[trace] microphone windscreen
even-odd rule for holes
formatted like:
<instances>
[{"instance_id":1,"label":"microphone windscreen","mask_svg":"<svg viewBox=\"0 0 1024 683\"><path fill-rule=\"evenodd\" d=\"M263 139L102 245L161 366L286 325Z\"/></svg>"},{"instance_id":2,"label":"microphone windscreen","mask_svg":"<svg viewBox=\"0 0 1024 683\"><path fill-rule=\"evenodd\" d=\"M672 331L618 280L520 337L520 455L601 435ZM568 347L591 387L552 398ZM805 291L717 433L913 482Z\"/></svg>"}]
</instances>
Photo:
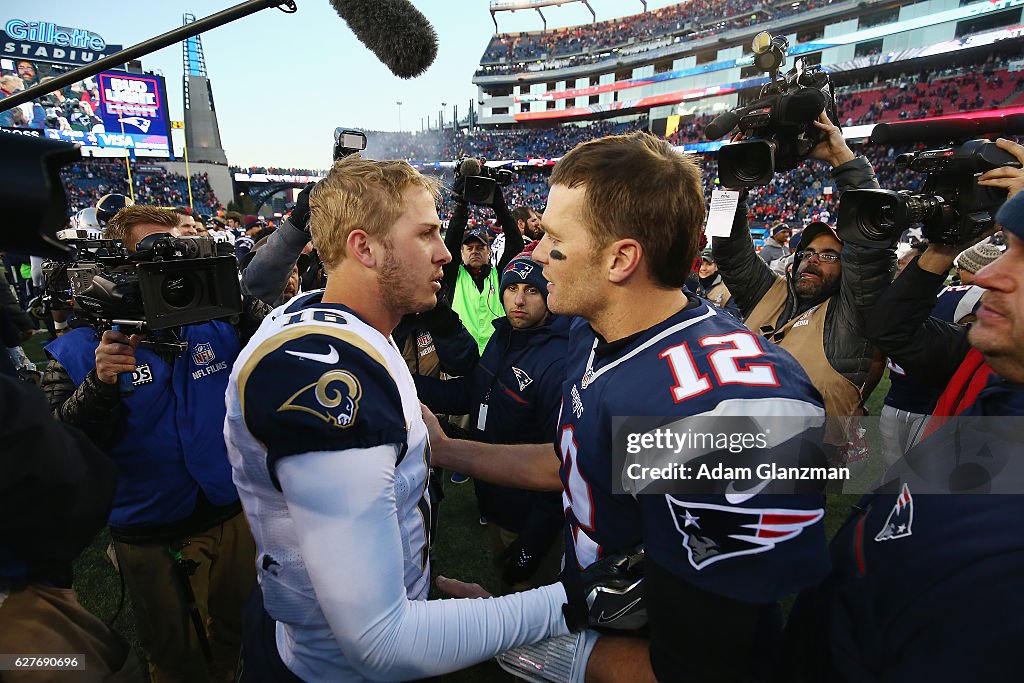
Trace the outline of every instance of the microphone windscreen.
<instances>
[{"instance_id":1,"label":"microphone windscreen","mask_svg":"<svg viewBox=\"0 0 1024 683\"><path fill-rule=\"evenodd\" d=\"M437 53L437 34L425 16L407 0L329 0L331 5L350 27L361 42L396 76L406 79L421 75L433 62Z\"/></svg>"},{"instance_id":2,"label":"microphone windscreen","mask_svg":"<svg viewBox=\"0 0 1024 683\"><path fill-rule=\"evenodd\" d=\"M482 168L482 164L477 158L468 157L461 162L459 168L459 174L463 177L481 176Z\"/></svg>"},{"instance_id":3,"label":"microphone windscreen","mask_svg":"<svg viewBox=\"0 0 1024 683\"><path fill-rule=\"evenodd\" d=\"M739 115L735 111L730 111L722 114L711 121L705 128L705 138L708 140L717 140L730 132L738 123L740 119Z\"/></svg>"},{"instance_id":4,"label":"microphone windscreen","mask_svg":"<svg viewBox=\"0 0 1024 683\"><path fill-rule=\"evenodd\" d=\"M805 124L815 120L825 108L826 98L823 92L816 88L805 87L782 99L779 104L778 119L780 123L795 125Z\"/></svg>"}]
</instances>

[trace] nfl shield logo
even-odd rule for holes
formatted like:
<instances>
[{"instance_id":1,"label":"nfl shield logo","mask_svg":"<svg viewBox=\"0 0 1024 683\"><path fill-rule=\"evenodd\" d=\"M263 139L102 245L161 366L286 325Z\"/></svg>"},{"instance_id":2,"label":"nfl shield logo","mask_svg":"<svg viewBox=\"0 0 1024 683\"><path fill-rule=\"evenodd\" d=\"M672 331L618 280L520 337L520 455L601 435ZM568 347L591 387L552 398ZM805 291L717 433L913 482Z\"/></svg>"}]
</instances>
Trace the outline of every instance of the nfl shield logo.
<instances>
[{"instance_id":1,"label":"nfl shield logo","mask_svg":"<svg viewBox=\"0 0 1024 683\"><path fill-rule=\"evenodd\" d=\"M215 359L215 354L210 343L201 343L196 345L192 353L193 362L198 365L206 365Z\"/></svg>"}]
</instances>

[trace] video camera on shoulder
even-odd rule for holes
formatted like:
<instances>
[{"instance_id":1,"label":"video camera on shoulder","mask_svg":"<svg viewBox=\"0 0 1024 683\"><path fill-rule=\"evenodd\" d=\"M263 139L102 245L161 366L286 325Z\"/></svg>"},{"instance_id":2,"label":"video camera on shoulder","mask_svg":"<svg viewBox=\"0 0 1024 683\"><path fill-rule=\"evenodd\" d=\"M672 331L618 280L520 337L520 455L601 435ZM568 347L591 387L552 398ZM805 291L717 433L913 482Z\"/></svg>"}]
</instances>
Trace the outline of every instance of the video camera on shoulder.
<instances>
[{"instance_id":1,"label":"video camera on shoulder","mask_svg":"<svg viewBox=\"0 0 1024 683\"><path fill-rule=\"evenodd\" d=\"M507 186L513 182L513 173L506 169L497 169L486 166L484 162L472 157L463 157L455 160L455 176L464 180L464 195L468 203L489 206L493 205L497 188Z\"/></svg>"},{"instance_id":2,"label":"video camera on shoulder","mask_svg":"<svg viewBox=\"0 0 1024 683\"><path fill-rule=\"evenodd\" d=\"M138 242L135 253L129 253L121 242L112 240L73 240L68 244L75 250L71 261L45 261L43 269L48 294L70 306L78 316L92 320L100 330L115 325L154 331L241 314L242 303L236 263L231 246L208 237L177 237L167 233L155 233Z\"/></svg>"},{"instance_id":3,"label":"video camera on shoulder","mask_svg":"<svg viewBox=\"0 0 1024 683\"><path fill-rule=\"evenodd\" d=\"M719 176L723 187L747 188L769 184L775 172L793 170L826 135L812 124L824 110L836 126L839 120L833 86L829 74L818 65L805 65L802 59L797 59L794 68L785 75L780 75L780 68L785 62L788 40L783 36L772 37L768 32L760 32L753 40L754 64L771 75L772 80L761 88L758 99L746 106L734 109L715 118L704 130L707 140L717 140L738 127L747 139L721 146L718 159Z\"/></svg>"},{"instance_id":4,"label":"video camera on shoulder","mask_svg":"<svg viewBox=\"0 0 1024 683\"><path fill-rule=\"evenodd\" d=\"M872 133L871 142L887 143L903 141L912 136L934 139L944 136L962 141L951 146L902 154L896 158L897 165L927 175L920 191L873 189L850 189L842 195L838 213L838 234L844 241L870 246L895 243L905 229L921 224L923 236L931 242L953 245L976 237L993 227L995 213L1008 197L1006 189L978 186L977 177L987 171L1004 166L1020 168L1022 164L1012 155L986 139L966 139L986 130L1009 132L1022 129L1023 119L1011 116L985 121L914 122L903 124L879 124Z\"/></svg>"}]
</instances>

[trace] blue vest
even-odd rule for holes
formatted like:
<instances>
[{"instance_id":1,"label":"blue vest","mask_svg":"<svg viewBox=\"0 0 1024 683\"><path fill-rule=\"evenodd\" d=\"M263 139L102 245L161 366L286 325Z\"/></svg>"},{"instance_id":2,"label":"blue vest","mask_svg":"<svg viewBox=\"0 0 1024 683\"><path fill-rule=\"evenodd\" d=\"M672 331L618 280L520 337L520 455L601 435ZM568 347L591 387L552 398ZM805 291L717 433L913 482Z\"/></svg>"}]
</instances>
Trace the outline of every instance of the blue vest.
<instances>
[{"instance_id":1,"label":"blue vest","mask_svg":"<svg viewBox=\"0 0 1024 683\"><path fill-rule=\"evenodd\" d=\"M105 450L118 466L118 481L109 524L121 528L181 521L193 513L200 488L212 504L223 507L239 499L233 483L224 440L225 394L232 365L241 349L234 327L224 322L214 321L181 328L181 337L189 345L183 355L170 364L142 345L135 350L134 394L121 400L125 411L116 429L116 441ZM78 386L95 366L95 351L99 342L91 328L77 328L46 346L47 352L63 365Z\"/></svg>"}]
</instances>

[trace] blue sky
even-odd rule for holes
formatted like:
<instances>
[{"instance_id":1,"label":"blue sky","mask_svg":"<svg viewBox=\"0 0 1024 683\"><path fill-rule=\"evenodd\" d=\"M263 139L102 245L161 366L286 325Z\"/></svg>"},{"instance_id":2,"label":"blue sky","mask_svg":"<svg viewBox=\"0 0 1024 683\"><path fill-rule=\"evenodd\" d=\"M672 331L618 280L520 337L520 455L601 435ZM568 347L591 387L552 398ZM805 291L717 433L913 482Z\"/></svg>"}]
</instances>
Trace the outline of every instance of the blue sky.
<instances>
[{"instance_id":1,"label":"blue sky","mask_svg":"<svg viewBox=\"0 0 1024 683\"><path fill-rule=\"evenodd\" d=\"M399 130L399 100L402 130L418 130L428 116L435 122L442 102L447 103L445 118L450 123L453 103L458 105L460 118L477 92L470 80L494 28L486 0L412 0L434 25L439 37L438 57L425 74L408 82L395 77L366 50L326 0L296 0L300 11L290 16L272 8L201 35L217 108L223 145L232 164L319 168L329 166L334 128L339 125L378 130ZM88 29L101 35L108 43L129 46L178 26L185 11L202 18L236 4L235 0L154 1L36 0L2 12L3 21L14 18ZM179 121L182 115L182 51L179 43L142 59L144 68L161 72L166 77L171 118ZM550 28L589 22L591 15L581 3L543 9ZM599 20L636 13L644 8L639 0L589 0ZM542 28L540 16L534 10L500 13L497 20L502 31L535 30ZM650 10L674 3L670 0L647 0Z\"/></svg>"}]
</instances>

